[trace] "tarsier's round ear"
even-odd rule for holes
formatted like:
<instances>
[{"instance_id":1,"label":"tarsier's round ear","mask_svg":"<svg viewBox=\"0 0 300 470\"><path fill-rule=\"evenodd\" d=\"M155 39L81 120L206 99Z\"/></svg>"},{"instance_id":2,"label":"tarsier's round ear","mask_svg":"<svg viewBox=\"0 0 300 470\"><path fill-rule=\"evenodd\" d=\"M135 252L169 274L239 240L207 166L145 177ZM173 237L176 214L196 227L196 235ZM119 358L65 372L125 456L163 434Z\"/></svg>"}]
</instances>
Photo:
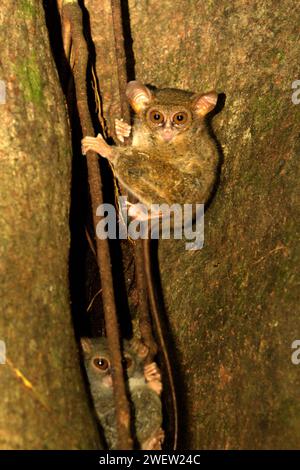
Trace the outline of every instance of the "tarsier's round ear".
<instances>
[{"instance_id":1,"label":"tarsier's round ear","mask_svg":"<svg viewBox=\"0 0 300 470\"><path fill-rule=\"evenodd\" d=\"M133 109L137 113L143 111L146 107L152 100L152 95L149 89L144 85L138 81L131 81L127 84L126 91L126 95Z\"/></svg>"},{"instance_id":2,"label":"tarsier's round ear","mask_svg":"<svg viewBox=\"0 0 300 470\"><path fill-rule=\"evenodd\" d=\"M82 348L85 353L89 353L91 350L91 342L89 338L83 337L85 338L81 338L81 340L80 340Z\"/></svg>"},{"instance_id":3,"label":"tarsier's round ear","mask_svg":"<svg viewBox=\"0 0 300 470\"><path fill-rule=\"evenodd\" d=\"M210 91L210 92L200 95L197 96L193 101L193 105L195 113L200 117L203 117L208 113L213 110L217 102L218 96L218 94L214 91Z\"/></svg>"}]
</instances>

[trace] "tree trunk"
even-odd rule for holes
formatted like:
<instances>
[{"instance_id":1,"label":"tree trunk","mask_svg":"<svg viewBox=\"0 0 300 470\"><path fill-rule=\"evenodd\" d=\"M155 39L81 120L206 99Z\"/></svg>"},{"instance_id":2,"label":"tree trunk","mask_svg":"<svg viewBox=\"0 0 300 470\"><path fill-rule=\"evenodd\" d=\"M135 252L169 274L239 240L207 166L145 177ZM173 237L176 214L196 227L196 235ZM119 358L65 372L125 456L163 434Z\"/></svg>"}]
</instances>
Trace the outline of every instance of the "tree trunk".
<instances>
[{"instance_id":1,"label":"tree trunk","mask_svg":"<svg viewBox=\"0 0 300 470\"><path fill-rule=\"evenodd\" d=\"M213 201L207 209L205 219L205 240L203 250L187 252L182 241L163 241L159 242L159 257L163 291L168 313L170 332L175 348L174 369L179 370L177 379L179 399L182 413L180 442L182 448L273 448L300 448L300 431L299 370L291 361L291 342L300 335L299 294L299 129L300 107L292 103L292 82L299 78L299 11L297 1L220 1L128 0L137 79L161 87L175 87L200 92L213 89L226 94L225 108L214 118L213 126L223 151L220 183Z\"/></svg>"},{"instance_id":2,"label":"tree trunk","mask_svg":"<svg viewBox=\"0 0 300 470\"><path fill-rule=\"evenodd\" d=\"M3 0L0 8L1 28L0 32L1 48L0 79L6 83L6 102L0 105L1 221L1 265L1 298L0 339L5 342L7 355L5 365L0 365L1 383L0 431L0 449L68 449L99 448L98 433L88 405L79 364L79 355L75 340L70 311L68 277L70 180L71 160L70 135L66 114L66 108L50 49L42 5L39 0L18 2Z\"/></svg>"},{"instance_id":3,"label":"tree trunk","mask_svg":"<svg viewBox=\"0 0 300 470\"><path fill-rule=\"evenodd\" d=\"M299 129L300 106L292 103L292 82L300 78L297 58L300 54L298 1L246 1L128 0L136 78L159 87L175 87L199 92L214 89L226 95L225 106L214 119L213 126L221 146L221 174L216 194L205 215L205 242L202 250L186 252L184 241L159 241L159 259L163 292L168 314L168 333L175 352L173 357L181 415L180 448L300 448L299 371L291 361L291 344L300 334L299 303L299 188ZM70 151L70 140L65 107L50 51L41 2L2 0L0 11L2 48L1 52L0 77L6 84L6 104L0 104L1 220L1 295L0 340L5 341L7 352L6 364L1 366L0 448L96 448L99 444L83 386L69 308L68 282ZM125 42L130 47L126 2L122 2L126 23ZM111 97L115 91L107 86L106 95Z\"/></svg>"}]
</instances>

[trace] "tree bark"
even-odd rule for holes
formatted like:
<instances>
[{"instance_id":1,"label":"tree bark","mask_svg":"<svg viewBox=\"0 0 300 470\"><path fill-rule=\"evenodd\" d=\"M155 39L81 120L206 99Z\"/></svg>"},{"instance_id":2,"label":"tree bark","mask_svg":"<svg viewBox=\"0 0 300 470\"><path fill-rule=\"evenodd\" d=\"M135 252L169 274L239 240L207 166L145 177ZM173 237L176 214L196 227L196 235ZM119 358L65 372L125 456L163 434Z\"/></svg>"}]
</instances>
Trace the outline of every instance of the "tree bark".
<instances>
[{"instance_id":1,"label":"tree bark","mask_svg":"<svg viewBox=\"0 0 300 470\"><path fill-rule=\"evenodd\" d=\"M297 60L300 52L298 3L294 0L241 1L128 0L132 33L136 78L159 87L176 87L200 92L215 88L226 95L225 106L214 119L213 126L222 148L222 168L217 192L205 215L205 241L203 250L187 252L183 241L159 241L159 258L163 292L168 314L168 332L175 351L172 357L177 375L178 396L181 407L181 425L180 448L206 448L300 448L299 371L291 361L291 344L300 335L299 298L299 172L299 129L300 106L292 103L292 82L300 78ZM69 308L68 282L70 151L70 140L64 102L49 49L41 2L2 0L0 9L1 45L0 79L6 82L7 100L0 108L1 220L1 296L0 339L6 341L7 363L1 366L0 448L96 448L99 443L84 391Z\"/></svg>"},{"instance_id":2,"label":"tree bark","mask_svg":"<svg viewBox=\"0 0 300 470\"><path fill-rule=\"evenodd\" d=\"M162 240L159 244L159 259L164 297L167 306L170 337L175 345L174 368L178 371L177 382L182 414L180 445L184 448L240 448L300 448L300 431L299 370L291 361L291 343L300 335L299 296L299 144L300 106L292 103L292 82L300 77L298 59L300 52L299 29L300 16L297 1L229 1L128 0L137 79L160 87L174 87L200 92L215 88L226 95L225 108L214 118L213 126L223 151L223 160L220 182L216 194L205 215L205 240L203 249L195 252L186 252L183 242Z\"/></svg>"},{"instance_id":3,"label":"tree bark","mask_svg":"<svg viewBox=\"0 0 300 470\"><path fill-rule=\"evenodd\" d=\"M0 105L1 220L0 245L1 298L0 339L5 342L7 352L6 363L0 366L1 382L0 432L0 449L68 449L99 448L97 429L87 402L70 312L68 277L68 260L70 239L69 226L71 159L70 136L65 103L50 49L42 2L25 0L21 2L2 0L0 11L1 27L0 31L1 45L0 79L6 83L6 102Z\"/></svg>"}]
</instances>

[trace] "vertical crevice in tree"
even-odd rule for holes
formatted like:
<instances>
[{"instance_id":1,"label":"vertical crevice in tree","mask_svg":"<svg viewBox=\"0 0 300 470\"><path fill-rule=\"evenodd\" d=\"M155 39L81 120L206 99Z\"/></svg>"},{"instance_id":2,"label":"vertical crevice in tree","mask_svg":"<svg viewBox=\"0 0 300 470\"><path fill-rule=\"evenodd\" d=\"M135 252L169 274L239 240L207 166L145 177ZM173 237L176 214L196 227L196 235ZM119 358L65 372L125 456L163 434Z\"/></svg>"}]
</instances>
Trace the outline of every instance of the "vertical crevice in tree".
<instances>
[{"instance_id":1,"label":"vertical crevice in tree","mask_svg":"<svg viewBox=\"0 0 300 470\"><path fill-rule=\"evenodd\" d=\"M118 436L118 448L124 450L132 448L132 442L130 430L130 409L126 394L125 384L123 372L121 350L117 315L114 296L113 282L108 241L96 238L97 256L99 271L102 284L102 295L106 329L112 364L114 372L113 377L113 384L116 413L116 421ZM86 44L82 31L82 13L76 2L69 3L63 5L62 14L62 20L63 26L66 22L70 24L72 39L72 47L74 55L74 75L76 94L76 98L83 135L93 135L93 128L87 103L86 82L86 78L88 59L88 54ZM88 152L87 159L88 176L91 198L94 225L95 231L98 221L96 215L97 208L103 203L101 177L99 172L98 159L97 155L93 152Z\"/></svg>"}]
</instances>

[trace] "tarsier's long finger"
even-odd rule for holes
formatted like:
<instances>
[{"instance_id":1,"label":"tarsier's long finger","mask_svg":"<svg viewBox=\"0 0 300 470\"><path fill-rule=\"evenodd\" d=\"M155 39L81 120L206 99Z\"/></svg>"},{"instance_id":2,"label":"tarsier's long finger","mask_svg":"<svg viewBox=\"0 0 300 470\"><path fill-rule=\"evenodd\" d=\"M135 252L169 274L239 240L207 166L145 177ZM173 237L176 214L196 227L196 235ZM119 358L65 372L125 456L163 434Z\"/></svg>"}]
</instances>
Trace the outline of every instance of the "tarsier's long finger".
<instances>
[{"instance_id":1,"label":"tarsier's long finger","mask_svg":"<svg viewBox=\"0 0 300 470\"><path fill-rule=\"evenodd\" d=\"M131 126L127 125L126 123L122 123L122 125L116 125L116 131L117 129L119 134L120 132L124 137L128 137L130 134L131 130Z\"/></svg>"},{"instance_id":2,"label":"tarsier's long finger","mask_svg":"<svg viewBox=\"0 0 300 470\"><path fill-rule=\"evenodd\" d=\"M145 372L150 373L154 373L152 372L156 373L160 371L160 370L157 364L155 363L157 362L153 362L145 366Z\"/></svg>"},{"instance_id":3,"label":"tarsier's long finger","mask_svg":"<svg viewBox=\"0 0 300 470\"><path fill-rule=\"evenodd\" d=\"M154 383L155 384L162 384L161 380L161 376L159 375L152 375L154 376L147 377L146 380L147 384L150 385ZM158 385L155 385L155 389L156 387ZM162 388L162 385L161 386ZM161 388L160 389L161 391Z\"/></svg>"},{"instance_id":4,"label":"tarsier's long finger","mask_svg":"<svg viewBox=\"0 0 300 470\"><path fill-rule=\"evenodd\" d=\"M155 362L152 363L144 367L144 374L146 381L160 381L161 379L161 375L160 370Z\"/></svg>"},{"instance_id":5,"label":"tarsier's long finger","mask_svg":"<svg viewBox=\"0 0 300 470\"><path fill-rule=\"evenodd\" d=\"M89 136L84 137L81 142L82 146L82 153L85 155L87 151L91 150L94 151L102 156L106 158L110 158L113 156L113 152L112 147L109 146L105 141L101 135L102 134L98 134L97 137L93 137Z\"/></svg>"},{"instance_id":6,"label":"tarsier's long finger","mask_svg":"<svg viewBox=\"0 0 300 470\"><path fill-rule=\"evenodd\" d=\"M160 378L161 376L159 369L157 368L158 369L154 369L146 371L145 372L146 376L150 379L156 378Z\"/></svg>"},{"instance_id":7,"label":"tarsier's long finger","mask_svg":"<svg viewBox=\"0 0 300 470\"><path fill-rule=\"evenodd\" d=\"M98 137L87 136L83 138L81 142L82 152L84 155L90 150L98 152L99 143L99 139L96 138Z\"/></svg>"},{"instance_id":8,"label":"tarsier's long finger","mask_svg":"<svg viewBox=\"0 0 300 470\"><path fill-rule=\"evenodd\" d=\"M147 381L149 382L154 381L161 381L161 374L159 373L153 373L148 375L145 375L146 382Z\"/></svg>"},{"instance_id":9,"label":"tarsier's long finger","mask_svg":"<svg viewBox=\"0 0 300 470\"><path fill-rule=\"evenodd\" d=\"M119 129L124 131L124 133L129 134L131 130L131 125L127 123L121 119L115 119L115 127Z\"/></svg>"},{"instance_id":10,"label":"tarsier's long finger","mask_svg":"<svg viewBox=\"0 0 300 470\"><path fill-rule=\"evenodd\" d=\"M115 129L118 140L119 140L122 142L124 142L124 138L129 136L131 132L131 126L122 120L116 119L115 120Z\"/></svg>"},{"instance_id":11,"label":"tarsier's long finger","mask_svg":"<svg viewBox=\"0 0 300 470\"><path fill-rule=\"evenodd\" d=\"M82 154L85 155L89 151L96 151L94 152L99 153L98 145L93 143L88 144L87 142L86 144L82 144Z\"/></svg>"},{"instance_id":12,"label":"tarsier's long finger","mask_svg":"<svg viewBox=\"0 0 300 470\"><path fill-rule=\"evenodd\" d=\"M126 133L117 129L116 130L116 135L118 140L123 143L125 138L128 137L129 137L130 133L131 132L127 133Z\"/></svg>"}]
</instances>

